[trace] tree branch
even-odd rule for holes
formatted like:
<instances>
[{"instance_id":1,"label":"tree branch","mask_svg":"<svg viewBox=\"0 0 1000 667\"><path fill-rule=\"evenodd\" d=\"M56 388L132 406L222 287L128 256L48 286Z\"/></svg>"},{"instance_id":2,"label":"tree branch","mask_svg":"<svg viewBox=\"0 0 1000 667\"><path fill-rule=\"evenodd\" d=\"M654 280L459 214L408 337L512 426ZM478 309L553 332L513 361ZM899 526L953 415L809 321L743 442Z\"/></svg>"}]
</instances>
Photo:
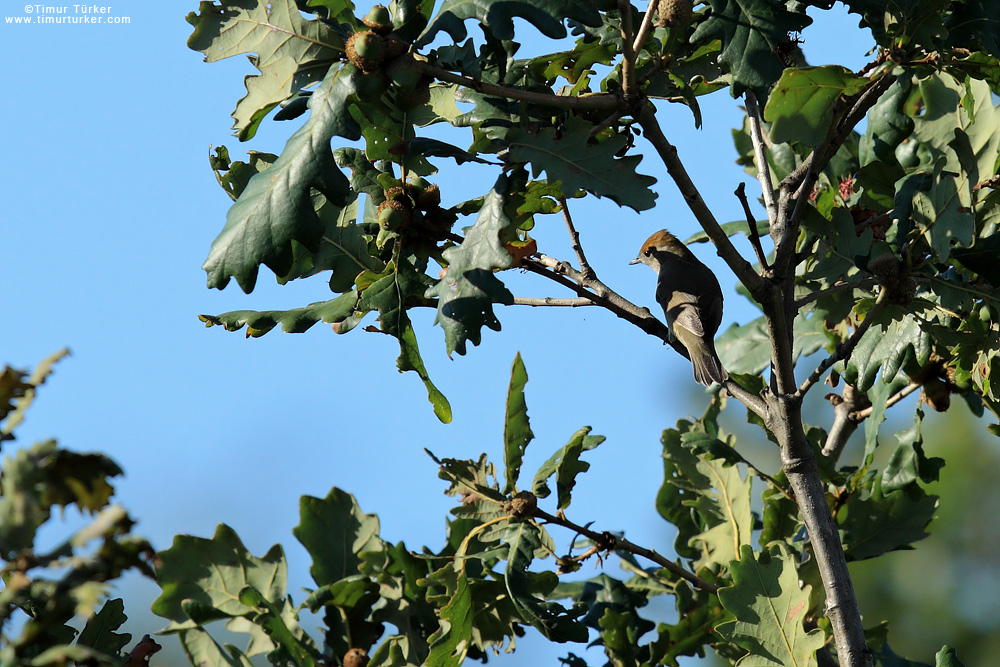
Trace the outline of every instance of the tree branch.
<instances>
[{"instance_id":1,"label":"tree branch","mask_svg":"<svg viewBox=\"0 0 1000 667\"><path fill-rule=\"evenodd\" d=\"M514 296L514 305L524 305L538 307L544 306L563 307L575 307L592 306L596 305L591 299L585 298L566 298L544 297L537 298L529 297L518 297Z\"/></svg>"},{"instance_id":2,"label":"tree branch","mask_svg":"<svg viewBox=\"0 0 1000 667\"><path fill-rule=\"evenodd\" d=\"M624 538L615 535L609 532L598 532L577 524L567 519L563 516L552 515L536 507L533 512L534 518L570 529L592 540L604 550L611 551L624 551L645 558L676 575L684 579L696 587L711 593L716 593L720 587L716 584L705 580L683 567L659 554L655 551L635 544Z\"/></svg>"},{"instance_id":3,"label":"tree branch","mask_svg":"<svg viewBox=\"0 0 1000 667\"><path fill-rule=\"evenodd\" d=\"M621 65L622 91L626 107L630 107L636 99L636 85L634 72L636 57L636 51L633 47L632 22L632 7L631 0L618 0L618 5L621 15L620 29L623 42Z\"/></svg>"},{"instance_id":4,"label":"tree branch","mask_svg":"<svg viewBox=\"0 0 1000 667\"><path fill-rule=\"evenodd\" d=\"M734 193L741 202L747 219L748 227L748 237L757 257L762 270L766 271L770 268L760 242L760 238L757 229L757 225L755 217L752 212L745 191L745 183L741 182Z\"/></svg>"},{"instance_id":5,"label":"tree branch","mask_svg":"<svg viewBox=\"0 0 1000 667\"><path fill-rule=\"evenodd\" d=\"M653 109L647 106L640 113L639 121L646 137L658 152L669 174L676 184L694 216L716 247L717 252L726 262L736 276L758 303L767 298L768 284L738 252L710 210L689 176L678 156L676 148L666 139L656 119Z\"/></svg>"},{"instance_id":6,"label":"tree branch","mask_svg":"<svg viewBox=\"0 0 1000 667\"><path fill-rule=\"evenodd\" d=\"M753 146L757 165L757 176L761 186L765 206L770 224L774 224L777 219L778 209L767 156L767 148L763 134L758 102L754 93L748 90L745 95L745 101L749 124L751 141Z\"/></svg>"},{"instance_id":7,"label":"tree branch","mask_svg":"<svg viewBox=\"0 0 1000 667\"><path fill-rule=\"evenodd\" d=\"M596 274L590 265L587 260L580 241L579 233L575 227L568 207L568 203L564 196L560 196L558 199L562 210L563 216L567 226L572 246L580 264L581 275L584 280L589 280L596 279Z\"/></svg>"},{"instance_id":8,"label":"tree branch","mask_svg":"<svg viewBox=\"0 0 1000 667\"><path fill-rule=\"evenodd\" d=\"M653 29L653 17L659 0L650 0L632 46L632 51L637 54L642 48L651 33Z\"/></svg>"},{"instance_id":9,"label":"tree branch","mask_svg":"<svg viewBox=\"0 0 1000 667\"><path fill-rule=\"evenodd\" d=\"M414 58L414 67L421 73L448 83L456 84L484 94L503 98L512 99L548 106L578 111L606 110L610 112L618 107L620 102L616 95L600 93L578 96L569 96L557 95L553 92L545 93L507 86L502 86L477 80L433 65L425 60Z\"/></svg>"},{"instance_id":10,"label":"tree branch","mask_svg":"<svg viewBox=\"0 0 1000 667\"><path fill-rule=\"evenodd\" d=\"M857 429L859 421L852 416L857 410L870 407L870 403L864 393L858 391L852 384L845 384L841 395L831 394L827 397L831 402L834 408L834 421L830 429L821 453L826 457L836 462L839 458L850 437Z\"/></svg>"},{"instance_id":11,"label":"tree branch","mask_svg":"<svg viewBox=\"0 0 1000 667\"><path fill-rule=\"evenodd\" d=\"M886 404L886 408L891 407L918 389L920 389L922 385L918 383L911 383L887 400ZM860 422L869 417L874 409L870 406L863 409L850 413L850 418L856 422Z\"/></svg>"}]
</instances>

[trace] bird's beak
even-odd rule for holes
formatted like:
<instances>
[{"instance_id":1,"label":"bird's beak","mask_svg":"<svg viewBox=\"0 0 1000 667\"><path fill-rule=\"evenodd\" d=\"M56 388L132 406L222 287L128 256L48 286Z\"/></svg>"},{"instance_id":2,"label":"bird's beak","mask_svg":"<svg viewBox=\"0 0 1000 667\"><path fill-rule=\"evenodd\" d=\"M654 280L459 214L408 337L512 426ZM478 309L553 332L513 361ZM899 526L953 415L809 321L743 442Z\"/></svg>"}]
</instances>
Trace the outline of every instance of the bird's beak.
<instances>
[{"instance_id":1,"label":"bird's beak","mask_svg":"<svg viewBox=\"0 0 1000 667\"><path fill-rule=\"evenodd\" d=\"M629 265L634 265L642 262L641 257L637 257L635 258L629 262Z\"/></svg>"}]
</instances>

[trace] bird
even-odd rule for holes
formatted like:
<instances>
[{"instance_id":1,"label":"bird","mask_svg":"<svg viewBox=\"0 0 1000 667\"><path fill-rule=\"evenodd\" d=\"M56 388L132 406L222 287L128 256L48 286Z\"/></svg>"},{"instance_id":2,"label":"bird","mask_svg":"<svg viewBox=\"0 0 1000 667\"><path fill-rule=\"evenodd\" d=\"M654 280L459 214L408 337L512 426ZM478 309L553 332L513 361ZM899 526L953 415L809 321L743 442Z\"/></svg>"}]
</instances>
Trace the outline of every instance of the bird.
<instances>
[{"instance_id":1,"label":"bird","mask_svg":"<svg viewBox=\"0 0 1000 667\"><path fill-rule=\"evenodd\" d=\"M630 264L645 264L657 272L656 300L663 308L671 342L678 341L687 349L692 363L695 381L705 386L724 382L729 376L716 353L714 337L721 323L723 312L723 294L716 275L668 230L660 230L651 235L643 244L639 254Z\"/></svg>"}]
</instances>

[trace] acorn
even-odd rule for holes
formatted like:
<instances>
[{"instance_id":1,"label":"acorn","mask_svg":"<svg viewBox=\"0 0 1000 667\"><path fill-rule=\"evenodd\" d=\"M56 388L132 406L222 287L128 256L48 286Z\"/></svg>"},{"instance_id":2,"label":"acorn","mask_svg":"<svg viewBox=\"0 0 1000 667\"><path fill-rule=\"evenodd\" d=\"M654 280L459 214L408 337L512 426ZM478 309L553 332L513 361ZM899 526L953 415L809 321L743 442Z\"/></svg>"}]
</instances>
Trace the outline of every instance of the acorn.
<instances>
[{"instance_id":1,"label":"acorn","mask_svg":"<svg viewBox=\"0 0 1000 667\"><path fill-rule=\"evenodd\" d=\"M362 21L369 29L378 34L384 36L392 32L393 28L392 18L388 9L384 5L378 4L371 8L366 16Z\"/></svg>"},{"instance_id":2,"label":"acorn","mask_svg":"<svg viewBox=\"0 0 1000 667\"><path fill-rule=\"evenodd\" d=\"M661 27L669 27L674 28L685 27L690 24L693 17L693 5L692 0L659 0L658 5L658 19L657 24Z\"/></svg>"},{"instance_id":3,"label":"acorn","mask_svg":"<svg viewBox=\"0 0 1000 667\"><path fill-rule=\"evenodd\" d=\"M934 410L938 412L945 412L950 406L950 391L947 383L940 378L935 376L926 381L923 387L922 394L922 400Z\"/></svg>"},{"instance_id":4,"label":"acorn","mask_svg":"<svg viewBox=\"0 0 1000 667\"><path fill-rule=\"evenodd\" d=\"M379 205L377 212L377 216L380 228L387 231L393 231L401 229L409 225L412 219L412 211L410 206L399 198L389 198Z\"/></svg>"},{"instance_id":5,"label":"acorn","mask_svg":"<svg viewBox=\"0 0 1000 667\"><path fill-rule=\"evenodd\" d=\"M370 659L364 650L356 648L352 648L345 654L342 662L344 667L366 667Z\"/></svg>"},{"instance_id":6,"label":"acorn","mask_svg":"<svg viewBox=\"0 0 1000 667\"><path fill-rule=\"evenodd\" d=\"M870 259L867 266L869 272L883 285L890 285L896 282L899 278L901 266L900 260L892 254L882 254Z\"/></svg>"},{"instance_id":7,"label":"acorn","mask_svg":"<svg viewBox=\"0 0 1000 667\"><path fill-rule=\"evenodd\" d=\"M363 30L352 34L347 42L345 51L349 62L365 72L373 72L379 69L385 57L385 45L382 37L369 30Z\"/></svg>"},{"instance_id":8,"label":"acorn","mask_svg":"<svg viewBox=\"0 0 1000 667\"><path fill-rule=\"evenodd\" d=\"M416 89L420 83L422 76L415 66L412 58L408 57L399 57L390 64L387 69L387 74L392 85L402 91L411 91Z\"/></svg>"},{"instance_id":9,"label":"acorn","mask_svg":"<svg viewBox=\"0 0 1000 667\"><path fill-rule=\"evenodd\" d=\"M440 206L441 196L438 185L434 184L430 184L414 197L416 207L421 210L426 211L436 208Z\"/></svg>"}]
</instances>

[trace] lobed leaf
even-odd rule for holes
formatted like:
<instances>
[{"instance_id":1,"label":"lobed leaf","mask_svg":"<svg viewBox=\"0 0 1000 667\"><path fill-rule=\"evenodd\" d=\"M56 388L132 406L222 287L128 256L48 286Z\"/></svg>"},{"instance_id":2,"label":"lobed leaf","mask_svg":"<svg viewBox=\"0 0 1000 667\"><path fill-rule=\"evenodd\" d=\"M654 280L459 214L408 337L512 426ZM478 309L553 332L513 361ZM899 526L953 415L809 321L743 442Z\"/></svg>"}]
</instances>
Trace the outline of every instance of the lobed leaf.
<instances>
[{"instance_id":1,"label":"lobed leaf","mask_svg":"<svg viewBox=\"0 0 1000 667\"><path fill-rule=\"evenodd\" d=\"M336 134L354 140L360 137L360 129L346 112L347 99L354 93L354 67L331 68L327 76L310 97L309 106L311 113L307 122L291 136L278 159L267 170L253 176L240 196L228 212L225 227L214 241L203 267L208 275L208 287L223 289L234 276L244 292L250 293L255 285L259 264L265 264L279 276L287 274L293 263L292 241L301 243L311 250L317 250L325 228L315 210L311 194L314 187L336 207L348 203L350 188L348 180L337 168L330 146L330 139Z\"/></svg>"},{"instance_id":2,"label":"lobed leaf","mask_svg":"<svg viewBox=\"0 0 1000 667\"><path fill-rule=\"evenodd\" d=\"M207 63L242 54L256 54L249 59L261 74L246 77L247 94L239 101L233 114L234 128L242 141L252 138L261 121L272 109L299 89L321 78L329 65L338 59L345 46L341 34L322 21L305 19L300 12L295 0L270 0L266 3L255 0L220 0L220 4L203 0L200 4L198 13L191 12L186 19L195 28L188 40L188 47L204 54Z\"/></svg>"},{"instance_id":3,"label":"lobed leaf","mask_svg":"<svg viewBox=\"0 0 1000 667\"><path fill-rule=\"evenodd\" d=\"M742 545L738 560L730 564L734 584L719 590L719 598L726 609L735 616L736 620L723 623L716 627L717 633L750 652L737 663L743 667L763 667L776 664L808 667L817 665L815 652L826 643L824 635L819 628L806 632L802 624L809 610L809 586L800 589L794 558L779 546L756 554L749 545Z\"/></svg>"}]
</instances>

